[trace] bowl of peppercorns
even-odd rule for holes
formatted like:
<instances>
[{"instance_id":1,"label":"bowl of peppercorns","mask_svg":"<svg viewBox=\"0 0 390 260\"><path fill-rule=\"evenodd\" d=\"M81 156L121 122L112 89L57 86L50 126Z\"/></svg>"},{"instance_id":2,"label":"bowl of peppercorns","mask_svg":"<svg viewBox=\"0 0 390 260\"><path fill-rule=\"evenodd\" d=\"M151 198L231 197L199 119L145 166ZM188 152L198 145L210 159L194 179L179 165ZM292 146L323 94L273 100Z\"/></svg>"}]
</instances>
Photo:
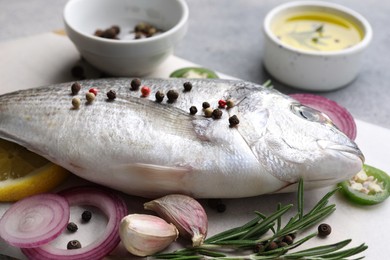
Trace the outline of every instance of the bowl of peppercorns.
<instances>
[{"instance_id":1,"label":"bowl of peppercorns","mask_svg":"<svg viewBox=\"0 0 390 260\"><path fill-rule=\"evenodd\" d=\"M113 76L142 76L146 75L154 70L173 53L173 48L184 36L187 30L188 16L189 11L185 0L166 0L162 1L146 0L69 0L65 7L63 15L66 33L85 60L100 71Z\"/></svg>"}]
</instances>

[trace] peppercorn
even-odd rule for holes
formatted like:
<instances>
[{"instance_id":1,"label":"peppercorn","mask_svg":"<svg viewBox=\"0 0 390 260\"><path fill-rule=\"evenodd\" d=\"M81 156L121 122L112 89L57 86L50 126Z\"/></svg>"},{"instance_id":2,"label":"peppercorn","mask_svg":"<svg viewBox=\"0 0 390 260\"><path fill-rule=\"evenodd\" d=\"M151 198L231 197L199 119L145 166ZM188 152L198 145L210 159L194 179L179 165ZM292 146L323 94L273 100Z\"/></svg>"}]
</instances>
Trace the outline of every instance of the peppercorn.
<instances>
[{"instance_id":1,"label":"peppercorn","mask_svg":"<svg viewBox=\"0 0 390 260\"><path fill-rule=\"evenodd\" d=\"M98 89L94 88L90 88L92 89L89 89L89 92L94 94L96 97L98 93Z\"/></svg>"},{"instance_id":2,"label":"peppercorn","mask_svg":"<svg viewBox=\"0 0 390 260\"><path fill-rule=\"evenodd\" d=\"M87 210L83 212L81 216L83 221L85 222L89 222L92 217L92 213L89 211Z\"/></svg>"},{"instance_id":3,"label":"peppercorn","mask_svg":"<svg viewBox=\"0 0 390 260\"><path fill-rule=\"evenodd\" d=\"M289 236L294 240L296 237L296 233L291 233L287 236Z\"/></svg>"},{"instance_id":4,"label":"peppercorn","mask_svg":"<svg viewBox=\"0 0 390 260\"><path fill-rule=\"evenodd\" d=\"M159 91L157 91L155 95L156 101L160 103L161 102L162 102L165 96L163 92Z\"/></svg>"},{"instance_id":5,"label":"peppercorn","mask_svg":"<svg viewBox=\"0 0 390 260\"><path fill-rule=\"evenodd\" d=\"M191 91L192 87L192 83L190 82L185 82L183 85L185 91Z\"/></svg>"},{"instance_id":6,"label":"peppercorn","mask_svg":"<svg viewBox=\"0 0 390 260\"><path fill-rule=\"evenodd\" d=\"M73 240L69 241L67 245L67 249L77 249L81 248L81 243L77 240Z\"/></svg>"},{"instance_id":7,"label":"peppercorn","mask_svg":"<svg viewBox=\"0 0 390 260\"><path fill-rule=\"evenodd\" d=\"M117 25L112 25L111 27L115 32L116 35L120 33L120 27Z\"/></svg>"},{"instance_id":8,"label":"peppercorn","mask_svg":"<svg viewBox=\"0 0 390 260\"><path fill-rule=\"evenodd\" d=\"M219 205L218 203L216 210L218 211L216 212L222 213L226 211L226 205L222 203L221 203Z\"/></svg>"},{"instance_id":9,"label":"peppercorn","mask_svg":"<svg viewBox=\"0 0 390 260\"><path fill-rule=\"evenodd\" d=\"M283 242L279 242L277 243L278 247L278 248L283 247L289 246L288 245L287 243L282 241Z\"/></svg>"},{"instance_id":10,"label":"peppercorn","mask_svg":"<svg viewBox=\"0 0 390 260\"><path fill-rule=\"evenodd\" d=\"M135 91L139 89L141 85L141 80L138 78L136 78L132 80L131 83L131 90L134 90Z\"/></svg>"},{"instance_id":11,"label":"peppercorn","mask_svg":"<svg viewBox=\"0 0 390 260\"><path fill-rule=\"evenodd\" d=\"M207 102L203 102L202 105L203 109L206 109L210 107L210 104Z\"/></svg>"},{"instance_id":12,"label":"peppercorn","mask_svg":"<svg viewBox=\"0 0 390 260\"><path fill-rule=\"evenodd\" d=\"M134 39L141 39L142 38L142 34L140 32L136 32L134 36Z\"/></svg>"},{"instance_id":13,"label":"peppercorn","mask_svg":"<svg viewBox=\"0 0 390 260\"><path fill-rule=\"evenodd\" d=\"M278 244L274 241L273 241L269 243L266 247L265 251L270 251L278 248Z\"/></svg>"},{"instance_id":14,"label":"peppercorn","mask_svg":"<svg viewBox=\"0 0 390 260\"><path fill-rule=\"evenodd\" d=\"M259 253L264 252L265 248L265 246L261 243L257 243L259 244L256 244L254 249L254 253Z\"/></svg>"},{"instance_id":15,"label":"peppercorn","mask_svg":"<svg viewBox=\"0 0 390 260\"><path fill-rule=\"evenodd\" d=\"M146 37L151 37L157 32L156 28L152 27L150 27L146 33Z\"/></svg>"},{"instance_id":16,"label":"peppercorn","mask_svg":"<svg viewBox=\"0 0 390 260\"><path fill-rule=\"evenodd\" d=\"M234 115L230 117L229 120L230 127L234 127L238 125L239 124L239 120L237 116L235 115Z\"/></svg>"},{"instance_id":17,"label":"peppercorn","mask_svg":"<svg viewBox=\"0 0 390 260\"><path fill-rule=\"evenodd\" d=\"M219 108L225 108L226 106L226 101L221 99L221 100L218 101L218 104Z\"/></svg>"},{"instance_id":18,"label":"peppercorn","mask_svg":"<svg viewBox=\"0 0 390 260\"><path fill-rule=\"evenodd\" d=\"M177 91L173 90L169 90L167 93L168 102L171 103L172 103L177 100L177 99L179 95Z\"/></svg>"},{"instance_id":19,"label":"peppercorn","mask_svg":"<svg viewBox=\"0 0 390 260\"><path fill-rule=\"evenodd\" d=\"M189 110L190 110L190 114L195 115L198 111L196 107L197 106L191 106Z\"/></svg>"},{"instance_id":20,"label":"peppercorn","mask_svg":"<svg viewBox=\"0 0 390 260\"><path fill-rule=\"evenodd\" d=\"M293 239L290 235L286 235L286 237L285 235L282 241L288 244L289 245L293 243Z\"/></svg>"},{"instance_id":21,"label":"peppercorn","mask_svg":"<svg viewBox=\"0 0 390 260\"><path fill-rule=\"evenodd\" d=\"M134 31L137 32L141 32L145 31L148 27L149 28L147 24L143 22L138 23L134 28Z\"/></svg>"},{"instance_id":22,"label":"peppercorn","mask_svg":"<svg viewBox=\"0 0 390 260\"><path fill-rule=\"evenodd\" d=\"M72 84L71 89L72 95L77 95L81 88L81 85L77 82L76 82Z\"/></svg>"},{"instance_id":23,"label":"peppercorn","mask_svg":"<svg viewBox=\"0 0 390 260\"><path fill-rule=\"evenodd\" d=\"M331 232L331 226L327 224L323 223L318 226L318 235L322 237L324 237L328 236Z\"/></svg>"},{"instance_id":24,"label":"peppercorn","mask_svg":"<svg viewBox=\"0 0 390 260\"><path fill-rule=\"evenodd\" d=\"M141 89L141 93L142 97L146 97L149 96L149 95L151 91L149 87L145 86L144 85Z\"/></svg>"},{"instance_id":25,"label":"peppercorn","mask_svg":"<svg viewBox=\"0 0 390 260\"><path fill-rule=\"evenodd\" d=\"M213 120L214 119L219 119L221 118L223 113L222 114L222 110L218 109L214 109L212 113Z\"/></svg>"},{"instance_id":26,"label":"peppercorn","mask_svg":"<svg viewBox=\"0 0 390 260\"><path fill-rule=\"evenodd\" d=\"M90 92L86 93L86 99L88 103L92 103L93 102L95 98L95 94L94 94Z\"/></svg>"},{"instance_id":27,"label":"peppercorn","mask_svg":"<svg viewBox=\"0 0 390 260\"><path fill-rule=\"evenodd\" d=\"M213 109L211 107L207 107L209 108L204 109L204 113L206 117L211 117L213 112Z\"/></svg>"},{"instance_id":28,"label":"peppercorn","mask_svg":"<svg viewBox=\"0 0 390 260\"><path fill-rule=\"evenodd\" d=\"M116 92L112 90L110 90L107 92L107 96L109 100L113 100L116 99Z\"/></svg>"},{"instance_id":29,"label":"peppercorn","mask_svg":"<svg viewBox=\"0 0 390 260\"><path fill-rule=\"evenodd\" d=\"M116 35L117 35L116 31L117 30L113 28L109 28L105 30L104 31L101 37L109 39L115 39Z\"/></svg>"},{"instance_id":30,"label":"peppercorn","mask_svg":"<svg viewBox=\"0 0 390 260\"><path fill-rule=\"evenodd\" d=\"M83 67L82 67L78 65L77 65L73 67L72 66L71 72L72 76L76 78L80 78L80 79L84 78L84 71Z\"/></svg>"},{"instance_id":31,"label":"peppercorn","mask_svg":"<svg viewBox=\"0 0 390 260\"><path fill-rule=\"evenodd\" d=\"M226 105L228 109L232 108L234 106L234 102L230 99L229 98L226 102Z\"/></svg>"},{"instance_id":32,"label":"peppercorn","mask_svg":"<svg viewBox=\"0 0 390 260\"><path fill-rule=\"evenodd\" d=\"M94 34L95 36L102 37L104 31L100 29L97 29Z\"/></svg>"},{"instance_id":33,"label":"peppercorn","mask_svg":"<svg viewBox=\"0 0 390 260\"><path fill-rule=\"evenodd\" d=\"M67 226L67 230L70 232L76 232L78 230L78 226L73 222L69 222Z\"/></svg>"},{"instance_id":34,"label":"peppercorn","mask_svg":"<svg viewBox=\"0 0 390 260\"><path fill-rule=\"evenodd\" d=\"M76 97L72 99L72 104L74 108L75 109L79 109L79 108L81 104L81 100L78 98Z\"/></svg>"}]
</instances>

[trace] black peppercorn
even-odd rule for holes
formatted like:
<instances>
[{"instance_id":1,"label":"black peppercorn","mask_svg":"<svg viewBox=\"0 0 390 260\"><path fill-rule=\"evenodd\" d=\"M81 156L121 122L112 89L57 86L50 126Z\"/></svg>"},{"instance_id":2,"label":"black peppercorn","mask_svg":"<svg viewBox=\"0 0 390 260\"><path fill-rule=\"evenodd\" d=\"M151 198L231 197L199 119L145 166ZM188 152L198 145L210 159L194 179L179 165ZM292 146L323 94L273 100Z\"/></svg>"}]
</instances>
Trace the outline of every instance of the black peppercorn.
<instances>
[{"instance_id":1,"label":"black peppercorn","mask_svg":"<svg viewBox=\"0 0 390 260\"><path fill-rule=\"evenodd\" d=\"M97 29L94 34L95 36L102 37L104 31L100 29Z\"/></svg>"},{"instance_id":2,"label":"black peppercorn","mask_svg":"<svg viewBox=\"0 0 390 260\"><path fill-rule=\"evenodd\" d=\"M264 252L265 248L265 246L261 243L257 244L256 244L254 248L254 253L259 253Z\"/></svg>"},{"instance_id":3,"label":"black peppercorn","mask_svg":"<svg viewBox=\"0 0 390 260\"><path fill-rule=\"evenodd\" d=\"M83 67L79 65L76 65L72 67L71 72L72 76L76 78L84 78L84 71Z\"/></svg>"},{"instance_id":4,"label":"black peppercorn","mask_svg":"<svg viewBox=\"0 0 390 260\"><path fill-rule=\"evenodd\" d=\"M190 82L185 82L183 85L185 91L191 91L192 87L192 83Z\"/></svg>"},{"instance_id":5,"label":"black peppercorn","mask_svg":"<svg viewBox=\"0 0 390 260\"><path fill-rule=\"evenodd\" d=\"M73 222L69 222L67 226L67 230L70 232L72 232L72 233L77 231L78 230L78 226Z\"/></svg>"},{"instance_id":6,"label":"black peppercorn","mask_svg":"<svg viewBox=\"0 0 390 260\"><path fill-rule=\"evenodd\" d=\"M195 115L198 111L196 107L197 106L191 106L189 110L190 110L190 114Z\"/></svg>"},{"instance_id":7,"label":"black peppercorn","mask_svg":"<svg viewBox=\"0 0 390 260\"><path fill-rule=\"evenodd\" d=\"M234 115L230 117L229 120L230 127L233 127L239 124L239 120L237 116L235 115Z\"/></svg>"},{"instance_id":8,"label":"black peppercorn","mask_svg":"<svg viewBox=\"0 0 390 260\"><path fill-rule=\"evenodd\" d=\"M289 246L288 245L287 243L282 241L283 242L278 242L277 245L278 243L278 248L283 247Z\"/></svg>"},{"instance_id":9,"label":"black peppercorn","mask_svg":"<svg viewBox=\"0 0 390 260\"><path fill-rule=\"evenodd\" d=\"M157 91L155 95L156 101L158 102L162 102L165 96L163 92L159 91Z\"/></svg>"},{"instance_id":10,"label":"black peppercorn","mask_svg":"<svg viewBox=\"0 0 390 260\"><path fill-rule=\"evenodd\" d=\"M271 242L267 245L265 250L268 251L270 251L278 248L278 244L274 241Z\"/></svg>"},{"instance_id":11,"label":"black peppercorn","mask_svg":"<svg viewBox=\"0 0 390 260\"><path fill-rule=\"evenodd\" d=\"M221 118L223 113L222 110L218 109L214 109L212 113L212 118L215 119L219 119Z\"/></svg>"},{"instance_id":12,"label":"black peppercorn","mask_svg":"<svg viewBox=\"0 0 390 260\"><path fill-rule=\"evenodd\" d=\"M293 243L293 239L290 235L286 235L283 239L282 241L288 244L289 245Z\"/></svg>"},{"instance_id":13,"label":"black peppercorn","mask_svg":"<svg viewBox=\"0 0 390 260\"><path fill-rule=\"evenodd\" d=\"M216 212L222 213L226 211L226 205L222 203L221 203L219 205L218 203L216 210L218 211Z\"/></svg>"},{"instance_id":14,"label":"black peppercorn","mask_svg":"<svg viewBox=\"0 0 390 260\"><path fill-rule=\"evenodd\" d=\"M213 209L217 210L217 212L222 213L226 210L226 205L224 204L223 203L221 199L209 199L208 202L208 206Z\"/></svg>"},{"instance_id":15,"label":"black peppercorn","mask_svg":"<svg viewBox=\"0 0 390 260\"><path fill-rule=\"evenodd\" d=\"M89 211L87 210L83 212L81 218L82 216L82 220L85 222L89 222L92 217L92 213Z\"/></svg>"},{"instance_id":16,"label":"black peppercorn","mask_svg":"<svg viewBox=\"0 0 390 260\"><path fill-rule=\"evenodd\" d=\"M115 31L115 33L116 35L120 33L120 27L118 25L114 25L110 27Z\"/></svg>"},{"instance_id":17,"label":"black peppercorn","mask_svg":"<svg viewBox=\"0 0 390 260\"><path fill-rule=\"evenodd\" d=\"M67 249L77 249L81 248L81 243L77 240L73 240L69 241L67 245Z\"/></svg>"},{"instance_id":18,"label":"black peppercorn","mask_svg":"<svg viewBox=\"0 0 390 260\"><path fill-rule=\"evenodd\" d=\"M139 89L141 85L141 80L138 78L136 78L132 80L131 83L131 90L134 90L135 91Z\"/></svg>"},{"instance_id":19,"label":"black peppercorn","mask_svg":"<svg viewBox=\"0 0 390 260\"><path fill-rule=\"evenodd\" d=\"M112 90L110 90L107 92L107 96L109 100L114 100L116 97L116 92Z\"/></svg>"},{"instance_id":20,"label":"black peppercorn","mask_svg":"<svg viewBox=\"0 0 390 260\"><path fill-rule=\"evenodd\" d=\"M173 90L169 90L167 93L168 102L171 103L172 103L177 100L177 99L179 95L177 91Z\"/></svg>"},{"instance_id":21,"label":"black peppercorn","mask_svg":"<svg viewBox=\"0 0 390 260\"><path fill-rule=\"evenodd\" d=\"M331 233L331 229L330 225L323 223L318 226L318 235L322 237L326 237L327 236Z\"/></svg>"},{"instance_id":22,"label":"black peppercorn","mask_svg":"<svg viewBox=\"0 0 390 260\"><path fill-rule=\"evenodd\" d=\"M211 105L207 102L203 102L202 105L203 109L209 108L210 106Z\"/></svg>"},{"instance_id":23,"label":"black peppercorn","mask_svg":"<svg viewBox=\"0 0 390 260\"><path fill-rule=\"evenodd\" d=\"M112 39L114 39L116 37L117 33L116 34L116 29L112 28L109 28L105 30L104 31L102 35L103 38Z\"/></svg>"},{"instance_id":24,"label":"black peppercorn","mask_svg":"<svg viewBox=\"0 0 390 260\"><path fill-rule=\"evenodd\" d=\"M77 82L76 82L72 84L71 89L72 95L77 95L78 93L81 89L81 85Z\"/></svg>"}]
</instances>

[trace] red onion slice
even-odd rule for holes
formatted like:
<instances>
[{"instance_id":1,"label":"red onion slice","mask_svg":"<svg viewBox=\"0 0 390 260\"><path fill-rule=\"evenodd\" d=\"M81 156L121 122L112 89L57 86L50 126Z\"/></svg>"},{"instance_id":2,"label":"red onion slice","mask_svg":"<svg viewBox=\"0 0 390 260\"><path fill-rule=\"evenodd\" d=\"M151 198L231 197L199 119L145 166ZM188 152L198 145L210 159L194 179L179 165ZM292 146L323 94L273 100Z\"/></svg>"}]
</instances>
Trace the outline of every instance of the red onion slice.
<instances>
[{"instance_id":1,"label":"red onion slice","mask_svg":"<svg viewBox=\"0 0 390 260\"><path fill-rule=\"evenodd\" d=\"M352 140L355 140L357 132L356 125L353 117L346 108L343 107L334 101L333 101L322 96L310 94L291 94L290 96L298 101L304 105L305 105L318 110L328 115L335 125Z\"/></svg>"},{"instance_id":2,"label":"red onion slice","mask_svg":"<svg viewBox=\"0 0 390 260\"><path fill-rule=\"evenodd\" d=\"M46 244L59 236L68 223L70 216L70 212L69 205L66 199L61 196L54 194L38 194L40 195L31 196L17 202L10 207L3 216L0 221L0 236L9 244L13 246L26 248L37 247Z\"/></svg>"},{"instance_id":3,"label":"red onion slice","mask_svg":"<svg viewBox=\"0 0 390 260\"><path fill-rule=\"evenodd\" d=\"M74 260L79 259L100 259L107 255L116 248L120 241L119 232L119 225L122 218L127 215L127 207L123 199L110 191L92 187L78 187L60 192L60 195L64 196L68 201L70 205L83 205L94 206L100 209L108 218L108 222L103 234L92 243L79 249L74 249L70 250L57 248L49 244L36 248L23 248L22 251L29 259L45 260L46 259L54 259L58 260L65 259L70 259Z\"/></svg>"}]
</instances>

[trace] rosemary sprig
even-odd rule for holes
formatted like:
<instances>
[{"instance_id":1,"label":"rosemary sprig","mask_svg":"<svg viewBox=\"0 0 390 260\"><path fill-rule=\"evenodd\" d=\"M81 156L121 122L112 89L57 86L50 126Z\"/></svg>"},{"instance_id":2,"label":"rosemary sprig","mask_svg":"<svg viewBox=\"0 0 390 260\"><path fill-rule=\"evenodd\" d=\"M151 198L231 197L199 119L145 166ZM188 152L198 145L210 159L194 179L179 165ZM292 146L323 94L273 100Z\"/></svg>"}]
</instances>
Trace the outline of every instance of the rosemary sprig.
<instances>
[{"instance_id":1,"label":"rosemary sprig","mask_svg":"<svg viewBox=\"0 0 390 260\"><path fill-rule=\"evenodd\" d=\"M349 239L328 245L324 245L290 253L289 250L296 248L317 235L317 231L301 239L283 247L273 248L268 247L275 241L281 240L285 236L302 232L316 224L335 211L335 204L328 205L329 199L338 189L334 189L323 196L311 210L304 214L304 195L303 182L301 179L298 186L297 205L297 213L282 227L282 216L288 212L293 206L292 204L282 206L279 202L275 212L267 216L255 211L256 217L244 224L240 226L224 231L209 238L200 246L181 249L171 253L165 253L154 255L155 259L170 259L174 260L183 259L219 259L223 260L238 259L260 260L273 259L308 259L315 260L324 259L328 260L341 259L346 259L362 252L368 248L367 245L363 244L349 249L343 249L352 241ZM229 256L228 253L234 252L234 256Z\"/></svg>"}]
</instances>

